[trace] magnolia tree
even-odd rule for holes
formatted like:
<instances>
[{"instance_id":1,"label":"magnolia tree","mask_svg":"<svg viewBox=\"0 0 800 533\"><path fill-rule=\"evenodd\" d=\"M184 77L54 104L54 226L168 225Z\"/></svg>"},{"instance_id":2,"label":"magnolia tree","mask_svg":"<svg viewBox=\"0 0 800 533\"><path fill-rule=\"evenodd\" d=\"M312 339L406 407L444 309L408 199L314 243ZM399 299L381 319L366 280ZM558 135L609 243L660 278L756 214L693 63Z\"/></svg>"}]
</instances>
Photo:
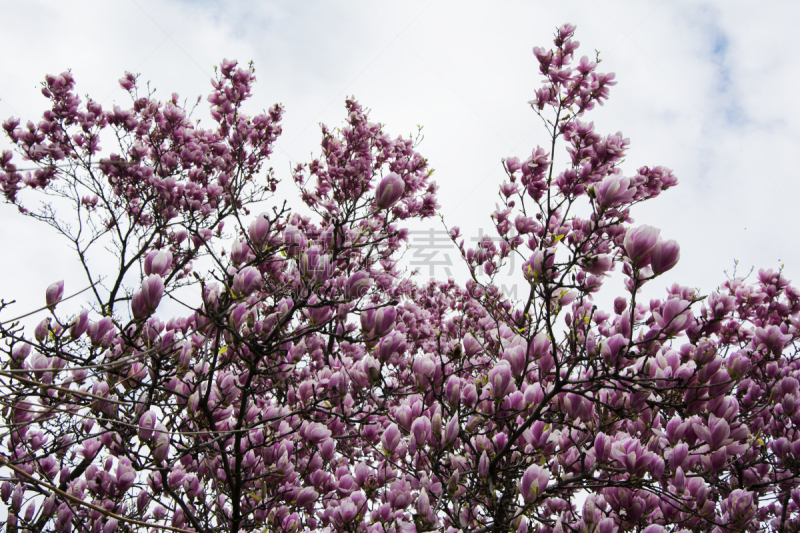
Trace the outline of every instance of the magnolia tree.
<instances>
[{"instance_id":1,"label":"magnolia tree","mask_svg":"<svg viewBox=\"0 0 800 533\"><path fill-rule=\"evenodd\" d=\"M18 169L9 151L0 156L0 177L6 201L58 233L72 246L88 281L78 315L63 312L64 284L47 287L41 321L31 332L14 316L39 306L2 308L4 346L0 378L2 498L6 531L342 531L378 533L421 531L618 533L799 531L800 424L797 349L800 295L778 271L759 271L757 280L731 279L708 295L675 283L658 299L642 301L642 287L677 264L680 249L651 226L631 226L630 208L677 184L670 169L644 166L626 177L619 166L629 141L620 134L600 135L583 116L608 97L614 76L597 72L597 62L575 57L574 25L557 29L553 49L533 49L544 81L530 105L548 126L550 139L523 160L509 157L500 194L503 204L492 216L497 235L467 249L456 227L449 231L472 278L463 285L452 280L415 284L397 264L407 236L402 221L433 216L438 208L430 169L412 139L390 137L354 100L348 100L346 126L322 130L321 157L291 172L305 207L300 215L274 194L278 179L264 167L280 132L281 105L253 117L242 110L255 79L253 70L223 60L209 97L214 126L203 130L175 95L161 103L129 73L119 81L134 102L128 110L79 99L70 73L46 77L42 91L51 104L38 124L7 120L3 128L30 171ZM515 256L521 258L526 297L513 302L499 290L494 277ZM593 300L615 269L625 278L624 292L604 311Z\"/></svg>"}]
</instances>

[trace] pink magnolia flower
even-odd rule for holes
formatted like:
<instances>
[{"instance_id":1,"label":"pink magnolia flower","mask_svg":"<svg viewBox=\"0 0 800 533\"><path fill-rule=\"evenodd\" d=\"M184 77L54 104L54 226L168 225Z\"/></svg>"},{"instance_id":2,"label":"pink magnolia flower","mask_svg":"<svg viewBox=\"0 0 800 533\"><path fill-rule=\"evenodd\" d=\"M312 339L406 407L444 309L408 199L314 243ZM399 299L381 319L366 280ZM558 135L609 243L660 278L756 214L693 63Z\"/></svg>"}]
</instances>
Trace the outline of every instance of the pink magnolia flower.
<instances>
[{"instance_id":1,"label":"pink magnolia flower","mask_svg":"<svg viewBox=\"0 0 800 533\"><path fill-rule=\"evenodd\" d=\"M792 484L800 452L800 374L794 353L800 334L800 293L779 270L762 270L753 278L732 277L708 294L675 283L660 295L641 292L642 284L675 268L681 249L648 225L629 229L632 205L651 199L678 182L668 168L642 166L627 178L619 172L631 142L620 133L603 134L586 115L607 99L616 78L579 53L573 24L557 27L552 46L533 50L544 84L533 93L532 108L560 119L544 140L550 151L566 147L566 159L535 145L523 161L510 156L490 222L473 247L457 225L442 233L463 261L470 280L415 278L399 262L408 245L418 248L411 229L440 209L430 167L412 139L394 136L353 99L346 100L346 125L324 128L320 155L290 170L303 208L290 199L255 217L261 203L280 190L269 159L281 130L282 106L252 116L245 111L256 75L250 67L223 59L212 82L210 127L200 125L174 94L158 100L127 72L120 83L135 99L106 110L99 101L80 97L72 72L46 76L42 91L50 105L41 120L8 119L1 125L14 150L27 161L20 170L11 151L0 151L0 194L25 213L31 196L67 195L51 207L69 223L61 204L77 206L103 242L84 239L92 272L81 305L98 313L96 322L62 313L63 282L48 286L40 316L17 321L5 315L0 331L4 338L4 463L16 470L0 486L0 496L8 505L7 528L106 533L140 523L186 531L208 523L219 529L385 533L474 530L618 533L637 528L645 533L792 529L800 503L800 490ZM186 308L174 317L153 316L165 293ZM619 296L608 275L619 262L628 296ZM36 477L67 492L72 501L36 489ZM506 269L519 269L522 260L523 286L503 285ZM141 289L126 286L138 263L145 274ZM99 140L120 138L122 150L102 150ZM232 239L227 251L214 240Z\"/></svg>"},{"instance_id":2,"label":"pink magnolia flower","mask_svg":"<svg viewBox=\"0 0 800 533\"><path fill-rule=\"evenodd\" d=\"M237 272L233 279L232 290L237 295L246 296L258 290L262 282L262 275L255 267L249 266Z\"/></svg>"},{"instance_id":3,"label":"pink magnolia flower","mask_svg":"<svg viewBox=\"0 0 800 533\"><path fill-rule=\"evenodd\" d=\"M321 253L321 248L314 246L303 253L300 259L299 268L302 275L318 284L322 284L330 278L333 273L334 267L330 261L330 256Z\"/></svg>"},{"instance_id":4,"label":"pink magnolia flower","mask_svg":"<svg viewBox=\"0 0 800 533\"><path fill-rule=\"evenodd\" d=\"M608 255L602 255L594 256L584 261L582 264L586 271L596 276L604 274L612 268L613 264L612 258Z\"/></svg>"},{"instance_id":5,"label":"pink magnolia flower","mask_svg":"<svg viewBox=\"0 0 800 533\"><path fill-rule=\"evenodd\" d=\"M625 236L624 243L625 250L635 267L642 267L649 264L651 255L658 242L660 230L646 225L644 225L628 231Z\"/></svg>"},{"instance_id":6,"label":"pink magnolia flower","mask_svg":"<svg viewBox=\"0 0 800 533\"><path fill-rule=\"evenodd\" d=\"M321 424L316 422L312 422L307 427L305 433L306 438L314 445L316 445L325 440L329 439L332 433L328 428Z\"/></svg>"},{"instance_id":7,"label":"pink magnolia flower","mask_svg":"<svg viewBox=\"0 0 800 533\"><path fill-rule=\"evenodd\" d=\"M387 306L376 309L372 309L362 312L360 319L362 327L362 331L366 333L367 337L382 337L391 332L394 327L397 315L395 307L391 306Z\"/></svg>"},{"instance_id":8,"label":"pink magnolia flower","mask_svg":"<svg viewBox=\"0 0 800 533\"><path fill-rule=\"evenodd\" d=\"M406 350L407 346L406 340L403 334L396 331L394 331L381 338L379 345L379 356L381 361L386 362L390 360L393 356L402 354Z\"/></svg>"},{"instance_id":9,"label":"pink magnolia flower","mask_svg":"<svg viewBox=\"0 0 800 533\"><path fill-rule=\"evenodd\" d=\"M400 443L401 435L400 431L396 424L390 424L384 431L381 438L381 442L383 446L387 451L391 453L395 451L399 443Z\"/></svg>"},{"instance_id":10,"label":"pink magnolia flower","mask_svg":"<svg viewBox=\"0 0 800 533\"><path fill-rule=\"evenodd\" d=\"M247 244L240 240L235 240L232 245L230 255L231 261L235 266L248 261L253 257L252 251Z\"/></svg>"},{"instance_id":11,"label":"pink magnolia flower","mask_svg":"<svg viewBox=\"0 0 800 533\"><path fill-rule=\"evenodd\" d=\"M11 352L11 357L19 366L28 357L30 353L32 348L30 344L26 342L19 342L14 344Z\"/></svg>"},{"instance_id":12,"label":"pink magnolia flower","mask_svg":"<svg viewBox=\"0 0 800 533\"><path fill-rule=\"evenodd\" d=\"M432 439L432 431L430 419L426 416L422 416L413 421L411 428L411 432L416 440L417 446L421 446Z\"/></svg>"},{"instance_id":13,"label":"pink magnolia flower","mask_svg":"<svg viewBox=\"0 0 800 533\"><path fill-rule=\"evenodd\" d=\"M599 206L606 208L616 207L632 201L636 193L636 188L632 186L630 179L617 175L613 175L604 179L600 184L595 187L595 195Z\"/></svg>"},{"instance_id":14,"label":"pink magnolia flower","mask_svg":"<svg viewBox=\"0 0 800 533\"><path fill-rule=\"evenodd\" d=\"M298 508L302 508L307 507L315 502L320 494L310 487L305 487L298 492L297 497L294 503Z\"/></svg>"},{"instance_id":15,"label":"pink magnolia flower","mask_svg":"<svg viewBox=\"0 0 800 533\"><path fill-rule=\"evenodd\" d=\"M144 268L145 274L150 275L157 274L163 278L168 275L172 262L172 254L168 251L151 251L146 257L144 263Z\"/></svg>"},{"instance_id":16,"label":"pink magnolia flower","mask_svg":"<svg viewBox=\"0 0 800 533\"><path fill-rule=\"evenodd\" d=\"M546 489L550 479L550 472L538 465L530 465L527 469L522 477L519 488L521 494L526 503L530 503L536 500Z\"/></svg>"},{"instance_id":17,"label":"pink magnolia flower","mask_svg":"<svg viewBox=\"0 0 800 533\"><path fill-rule=\"evenodd\" d=\"M131 488L135 482L136 478L136 471L132 468L130 460L126 458L121 458L117 464L116 475L116 481L119 492L123 494Z\"/></svg>"},{"instance_id":18,"label":"pink magnolia flower","mask_svg":"<svg viewBox=\"0 0 800 533\"><path fill-rule=\"evenodd\" d=\"M503 352L503 359L508 362L511 367L512 373L515 376L520 376L526 369L527 364L526 349L522 346L518 345L516 346L510 347Z\"/></svg>"}]
</instances>

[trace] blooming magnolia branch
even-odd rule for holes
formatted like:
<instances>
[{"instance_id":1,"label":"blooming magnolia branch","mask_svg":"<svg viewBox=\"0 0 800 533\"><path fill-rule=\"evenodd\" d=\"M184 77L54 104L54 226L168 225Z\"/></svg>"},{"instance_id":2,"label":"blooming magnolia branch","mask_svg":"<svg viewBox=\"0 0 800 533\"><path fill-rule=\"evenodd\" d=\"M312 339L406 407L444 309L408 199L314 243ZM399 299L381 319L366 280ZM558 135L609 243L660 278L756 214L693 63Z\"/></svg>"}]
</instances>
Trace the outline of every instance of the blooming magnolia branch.
<instances>
[{"instance_id":1,"label":"blooming magnolia branch","mask_svg":"<svg viewBox=\"0 0 800 533\"><path fill-rule=\"evenodd\" d=\"M180 533L186 533L187 530L165 526L154 525L117 515L105 509L83 501L47 483L33 478L23 470L13 465L7 464L4 459L0 458L0 464L9 468L24 479L30 480L37 485L49 490L66 500L88 508L107 517L107 525L110 524L114 527L108 529L114 530L120 522L141 526L150 527L161 530L174 531ZM50 505L54 505L55 498Z\"/></svg>"},{"instance_id":2,"label":"blooming magnolia branch","mask_svg":"<svg viewBox=\"0 0 800 533\"><path fill-rule=\"evenodd\" d=\"M133 100L129 109L80 101L70 72L45 78L42 92L51 104L38 124L9 119L2 126L16 150L35 170L20 170L9 151L0 155L0 184L7 202L59 232L71 244L92 288L83 310L73 317L63 311L63 282L45 290L45 317L30 333L15 319L0 324L4 340L0 408L4 421L0 465L9 477L0 487L8 531L295 531L304 530L381 533L436 531L565 533L796 531L800 526L800 465L798 339L800 295L779 272L761 270L752 282L736 276L706 296L674 283L663 297L643 300L643 287L678 264L680 247L651 226L632 226L631 208L678 184L665 167L644 167L624 176L621 162L630 142L620 133L602 136L584 116L608 99L615 75L598 73L598 61L575 57L574 25L557 29L553 49L534 48L544 82L530 105L548 127L547 147L505 161L507 180L499 186L501 204L491 216L496 233L467 248L457 226L448 230L471 277L463 286L452 280L418 283L397 265L409 233L402 221L435 215L438 206L428 161L416 151L419 139L391 138L357 101L348 98L346 125L322 129L321 156L291 170L308 217L275 196L278 180L266 166L281 128L282 106L251 116L242 110L255 80L254 70L224 59L208 96L214 127L203 129L173 95L166 103L140 91L136 76L127 73L119 82ZM498 272L517 257L523 262L517 276L530 290L517 302L497 287ZM617 266L625 278L625 291L606 312L593 300ZM166 299L187 308L186 316L165 316ZM555 164L559 147L566 147L566 159ZM272 206L254 216L255 204Z\"/></svg>"}]
</instances>

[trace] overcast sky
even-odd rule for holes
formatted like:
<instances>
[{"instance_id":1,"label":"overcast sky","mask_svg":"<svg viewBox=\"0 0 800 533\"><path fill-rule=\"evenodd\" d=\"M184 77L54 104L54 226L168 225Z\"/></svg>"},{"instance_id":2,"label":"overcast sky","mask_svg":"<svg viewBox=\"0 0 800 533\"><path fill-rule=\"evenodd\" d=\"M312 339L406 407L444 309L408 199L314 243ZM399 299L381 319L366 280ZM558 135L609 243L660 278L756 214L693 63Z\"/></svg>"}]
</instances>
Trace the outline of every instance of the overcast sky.
<instances>
[{"instance_id":1,"label":"overcast sky","mask_svg":"<svg viewBox=\"0 0 800 533\"><path fill-rule=\"evenodd\" d=\"M255 111L281 101L287 109L273 164L279 176L287 178L290 162L303 162L319 151L319 123L341 125L346 95L355 95L393 135L406 134L423 124L425 139L419 149L435 169L442 214L449 225L459 225L468 237L487 227L503 174L499 160L512 155L523 158L548 138L527 103L540 83L532 46L550 46L554 28L568 21L578 25L579 55L601 52L601 71L616 73L618 81L606 106L589 115L602 134L620 131L632 140L624 170L631 175L641 165L665 165L675 170L680 185L634 211L635 224L650 223L682 245L682 261L661 283L679 282L708 291L720 283L736 258L744 267L785 268L789 278L800 283L798 155L800 116L797 106L800 4L794 2L608 1L459 2L447 0L356 2L248 2L124 0L84 2L2 0L3 30L0 34L0 118L39 119L45 103L38 85L45 74L72 69L81 95L88 94L107 107L130 104L116 80L128 69L155 85L162 100L174 91L191 99L208 94L213 67L224 58L255 62L258 82L250 106ZM6 259L0 265L3 298L39 303L48 282L63 278L74 289L85 284L70 255L47 229L22 220L11 206L0 206L0 231ZM558 151L555 165L564 164L564 151ZM204 101L201 116L208 117Z\"/></svg>"}]
</instances>

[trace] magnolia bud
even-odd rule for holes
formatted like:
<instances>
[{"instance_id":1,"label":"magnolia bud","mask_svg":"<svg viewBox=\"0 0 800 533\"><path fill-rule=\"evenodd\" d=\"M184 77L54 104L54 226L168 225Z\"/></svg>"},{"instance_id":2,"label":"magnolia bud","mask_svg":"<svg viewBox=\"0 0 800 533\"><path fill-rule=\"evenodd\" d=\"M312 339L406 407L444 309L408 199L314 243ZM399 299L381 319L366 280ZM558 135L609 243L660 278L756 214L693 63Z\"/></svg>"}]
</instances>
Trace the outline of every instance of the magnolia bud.
<instances>
[{"instance_id":1,"label":"magnolia bud","mask_svg":"<svg viewBox=\"0 0 800 533\"><path fill-rule=\"evenodd\" d=\"M142 291L137 291L131 298L131 313L134 319L139 320L146 318L148 314L146 306L144 302Z\"/></svg>"},{"instance_id":2,"label":"magnolia bud","mask_svg":"<svg viewBox=\"0 0 800 533\"><path fill-rule=\"evenodd\" d=\"M460 430L459 420L456 414L448 423L446 427L444 438L446 445L451 445L455 443L458 437Z\"/></svg>"},{"instance_id":3,"label":"magnolia bud","mask_svg":"<svg viewBox=\"0 0 800 533\"><path fill-rule=\"evenodd\" d=\"M56 304L60 302L63 296L64 288L64 282L65 281L61 280L50 285L46 290L46 304L48 308L53 309Z\"/></svg>"},{"instance_id":4,"label":"magnolia bud","mask_svg":"<svg viewBox=\"0 0 800 533\"><path fill-rule=\"evenodd\" d=\"M424 488L420 491L417 503L417 510L419 514L423 516L427 516L431 510L429 497L426 490Z\"/></svg>"},{"instance_id":5,"label":"magnolia bud","mask_svg":"<svg viewBox=\"0 0 800 533\"><path fill-rule=\"evenodd\" d=\"M333 273L334 267L330 260L330 256L322 254L320 248L316 246L313 246L301 255L299 262L299 269L302 276L319 284L323 284Z\"/></svg>"},{"instance_id":6,"label":"magnolia bud","mask_svg":"<svg viewBox=\"0 0 800 533\"><path fill-rule=\"evenodd\" d=\"M478 467L477 472L478 470L478 475L482 478L486 478L489 473L489 467L490 463L486 451L484 450L481 455L479 460Z\"/></svg>"},{"instance_id":7,"label":"magnolia bud","mask_svg":"<svg viewBox=\"0 0 800 533\"><path fill-rule=\"evenodd\" d=\"M149 504L150 500L150 495L143 489L138 495L136 499L137 505L137 510L139 514L143 514Z\"/></svg>"},{"instance_id":8,"label":"magnolia bud","mask_svg":"<svg viewBox=\"0 0 800 533\"><path fill-rule=\"evenodd\" d=\"M503 359L509 363L514 376L519 376L523 374L526 369L527 363L525 347L517 345L504 350L503 355Z\"/></svg>"},{"instance_id":9,"label":"magnolia bud","mask_svg":"<svg viewBox=\"0 0 800 533\"><path fill-rule=\"evenodd\" d=\"M14 344L11 353L11 357L17 364L21 364L29 355L31 351L31 345L26 342L18 342Z\"/></svg>"},{"instance_id":10,"label":"magnolia bud","mask_svg":"<svg viewBox=\"0 0 800 533\"><path fill-rule=\"evenodd\" d=\"M367 272L359 271L350 276L345 283L345 297L352 299L358 299L365 295L373 283Z\"/></svg>"},{"instance_id":11,"label":"magnolia bud","mask_svg":"<svg viewBox=\"0 0 800 533\"><path fill-rule=\"evenodd\" d=\"M293 226L287 226L284 232L284 242L287 247L286 251L288 256L293 257L301 250L306 248L307 240L297 227Z\"/></svg>"},{"instance_id":12,"label":"magnolia bud","mask_svg":"<svg viewBox=\"0 0 800 533\"><path fill-rule=\"evenodd\" d=\"M138 436L141 441L147 441L152 437L155 426L157 422L156 415L151 411L146 411L140 418L139 423Z\"/></svg>"},{"instance_id":13,"label":"magnolia bud","mask_svg":"<svg viewBox=\"0 0 800 533\"><path fill-rule=\"evenodd\" d=\"M454 474L449 478L447 485L447 490L449 494L454 494L458 490L459 474L457 469Z\"/></svg>"},{"instance_id":14,"label":"magnolia bud","mask_svg":"<svg viewBox=\"0 0 800 533\"><path fill-rule=\"evenodd\" d=\"M196 392L190 395L189 399L187 403L187 407L190 415L194 416L197 414L199 403L199 392Z\"/></svg>"},{"instance_id":15,"label":"magnolia bud","mask_svg":"<svg viewBox=\"0 0 800 533\"><path fill-rule=\"evenodd\" d=\"M23 495L22 484L17 484L14 488L11 495L11 499L10 508L13 512L18 513L21 508Z\"/></svg>"},{"instance_id":16,"label":"magnolia bud","mask_svg":"<svg viewBox=\"0 0 800 533\"><path fill-rule=\"evenodd\" d=\"M389 333L394 329L397 313L395 307L391 306L387 306L376 309L372 309L364 312L363 311L360 318L363 331L370 337L383 337Z\"/></svg>"},{"instance_id":17,"label":"magnolia bud","mask_svg":"<svg viewBox=\"0 0 800 533\"><path fill-rule=\"evenodd\" d=\"M117 519L112 518L108 518L103 528L103 533L113 533L117 531L118 523Z\"/></svg>"},{"instance_id":18,"label":"magnolia bud","mask_svg":"<svg viewBox=\"0 0 800 533\"><path fill-rule=\"evenodd\" d=\"M70 335L74 340L82 335L88 330L89 326L88 315L88 311L84 311L74 318L70 327Z\"/></svg>"},{"instance_id":19,"label":"magnolia bud","mask_svg":"<svg viewBox=\"0 0 800 533\"><path fill-rule=\"evenodd\" d=\"M680 256L680 248L677 242L673 240L659 242L654 248L651 255L651 264L654 274L659 275L673 268L679 260Z\"/></svg>"},{"instance_id":20,"label":"magnolia bud","mask_svg":"<svg viewBox=\"0 0 800 533\"><path fill-rule=\"evenodd\" d=\"M498 401L504 398L507 392L509 392L512 385L512 372L510 364L505 360L500 360L490 372L488 378L492 388L492 393L495 400Z\"/></svg>"},{"instance_id":21,"label":"magnolia bud","mask_svg":"<svg viewBox=\"0 0 800 533\"><path fill-rule=\"evenodd\" d=\"M440 413L436 412L433 416L431 420L431 427L433 435L437 437L437 438L441 436L442 432L442 418Z\"/></svg>"},{"instance_id":22,"label":"magnolia bud","mask_svg":"<svg viewBox=\"0 0 800 533\"><path fill-rule=\"evenodd\" d=\"M172 262L172 254L168 251L152 251L146 256L144 263L144 268L145 274L149 275L156 274L163 277L168 273Z\"/></svg>"},{"instance_id":23,"label":"magnolia bud","mask_svg":"<svg viewBox=\"0 0 800 533\"><path fill-rule=\"evenodd\" d=\"M110 317L105 317L90 325L89 330L89 334L91 341L94 346L102 346L106 347L110 344L114 334L114 325Z\"/></svg>"},{"instance_id":24,"label":"magnolia bud","mask_svg":"<svg viewBox=\"0 0 800 533\"><path fill-rule=\"evenodd\" d=\"M46 339L49 332L49 326L51 321L50 317L47 317L38 324L34 330L34 336L38 342L42 342Z\"/></svg>"},{"instance_id":25,"label":"magnolia bud","mask_svg":"<svg viewBox=\"0 0 800 533\"><path fill-rule=\"evenodd\" d=\"M159 274L151 274L143 281L141 293L143 302L147 310L151 313L155 311L159 304L163 294L164 288L163 280Z\"/></svg>"},{"instance_id":26,"label":"magnolia bud","mask_svg":"<svg viewBox=\"0 0 800 533\"><path fill-rule=\"evenodd\" d=\"M154 428L154 444L151 444L151 450L154 461L157 463L164 461L168 457L170 450L170 436L165 426L161 423L157 423Z\"/></svg>"},{"instance_id":27,"label":"magnolia bud","mask_svg":"<svg viewBox=\"0 0 800 533\"><path fill-rule=\"evenodd\" d=\"M381 209L387 209L393 206L399 200L403 193L405 188L405 182L395 173L390 173L380 181L376 189L376 204Z\"/></svg>"},{"instance_id":28,"label":"magnolia bud","mask_svg":"<svg viewBox=\"0 0 800 533\"><path fill-rule=\"evenodd\" d=\"M391 424L384 432L381 438L382 443L384 448L390 453L394 451L397 447L399 443L401 438L401 434L399 429L396 424Z\"/></svg>"},{"instance_id":29,"label":"magnolia bud","mask_svg":"<svg viewBox=\"0 0 800 533\"><path fill-rule=\"evenodd\" d=\"M270 222L267 213L262 213L249 225L249 235L252 242L256 245L263 248L263 247L267 242L267 238L270 228Z\"/></svg>"},{"instance_id":30,"label":"magnolia bud","mask_svg":"<svg viewBox=\"0 0 800 533\"><path fill-rule=\"evenodd\" d=\"M43 517L48 517L52 515L55 510L55 506L56 502L55 498L55 494L51 494L44 502L41 509L41 513Z\"/></svg>"}]
</instances>

